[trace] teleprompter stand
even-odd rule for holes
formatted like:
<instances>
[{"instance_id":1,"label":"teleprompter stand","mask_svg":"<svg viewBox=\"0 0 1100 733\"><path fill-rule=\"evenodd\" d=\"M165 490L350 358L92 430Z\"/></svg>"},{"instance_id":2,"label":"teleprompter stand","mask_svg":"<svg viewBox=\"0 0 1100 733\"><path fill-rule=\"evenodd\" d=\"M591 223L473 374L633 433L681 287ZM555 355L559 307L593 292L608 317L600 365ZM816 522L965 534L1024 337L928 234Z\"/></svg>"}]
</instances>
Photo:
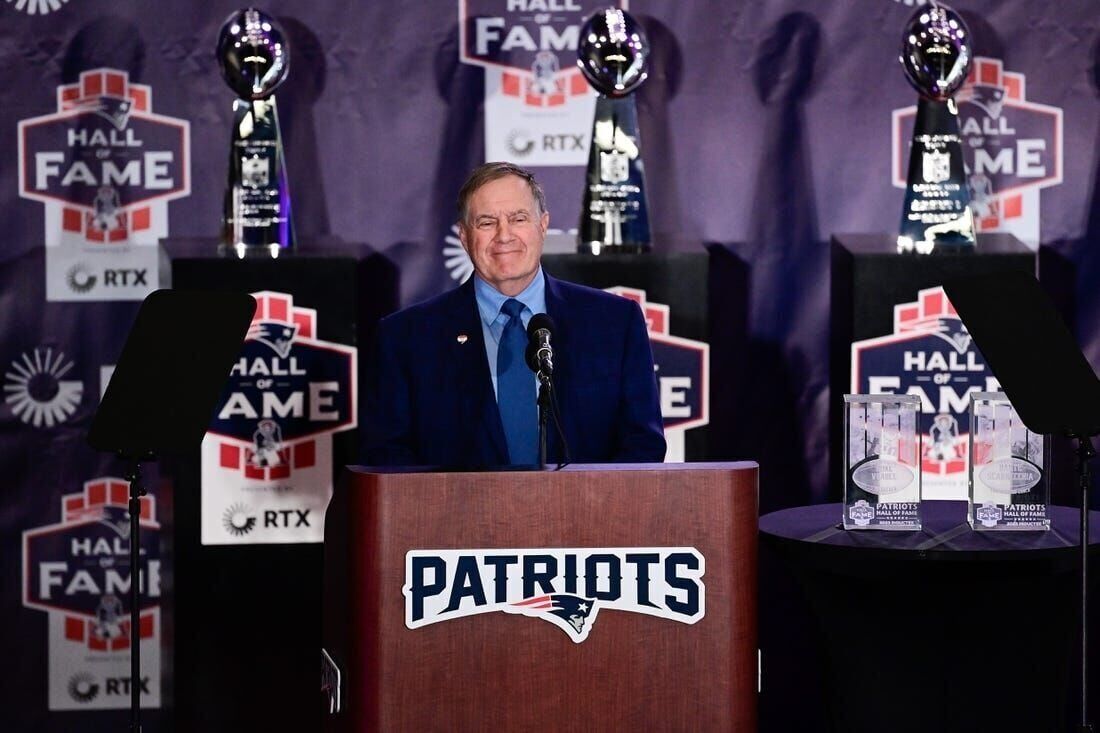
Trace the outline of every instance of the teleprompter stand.
<instances>
[{"instance_id":1,"label":"teleprompter stand","mask_svg":"<svg viewBox=\"0 0 1100 733\"><path fill-rule=\"evenodd\" d=\"M1100 382L1069 331L1032 275L1021 272L1006 272L1001 274L967 278L945 283L945 292L1015 408L1029 429L1035 433L1064 435L1077 441L1078 478L1081 494L1081 671L1080 732L1087 733L1093 731L1088 715L1087 621L1089 460L1096 455L1091 438L1100 432Z\"/></svg>"},{"instance_id":2,"label":"teleprompter stand","mask_svg":"<svg viewBox=\"0 0 1100 733\"><path fill-rule=\"evenodd\" d=\"M201 441L255 311L255 300L246 294L159 290L149 295L140 308L90 430L88 440L93 449L117 454L127 465L126 477L130 487L128 508L129 518L131 697L131 733L140 733L140 649L138 635L140 612L140 497L146 493L141 483L140 465L163 455L193 450Z\"/></svg>"}]
</instances>

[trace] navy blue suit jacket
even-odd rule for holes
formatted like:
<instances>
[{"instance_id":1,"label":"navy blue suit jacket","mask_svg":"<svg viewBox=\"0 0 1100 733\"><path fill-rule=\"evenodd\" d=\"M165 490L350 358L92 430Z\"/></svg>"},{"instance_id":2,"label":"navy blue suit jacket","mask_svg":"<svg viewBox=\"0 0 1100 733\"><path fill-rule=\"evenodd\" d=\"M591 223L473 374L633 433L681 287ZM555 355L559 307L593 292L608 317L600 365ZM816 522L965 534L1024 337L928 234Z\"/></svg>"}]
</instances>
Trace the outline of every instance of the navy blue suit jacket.
<instances>
[{"instance_id":1,"label":"navy blue suit jacket","mask_svg":"<svg viewBox=\"0 0 1100 733\"><path fill-rule=\"evenodd\" d=\"M493 467L508 464L507 447L489 370L472 277L465 285L381 320L366 395L364 422L366 462L371 465L432 466L451 468ZM637 304L619 296L547 277L545 295L548 314L554 320L555 382L562 425L574 463L663 461L665 446L652 355L642 313ZM548 462L561 459L561 447L552 425L548 428Z\"/></svg>"}]
</instances>

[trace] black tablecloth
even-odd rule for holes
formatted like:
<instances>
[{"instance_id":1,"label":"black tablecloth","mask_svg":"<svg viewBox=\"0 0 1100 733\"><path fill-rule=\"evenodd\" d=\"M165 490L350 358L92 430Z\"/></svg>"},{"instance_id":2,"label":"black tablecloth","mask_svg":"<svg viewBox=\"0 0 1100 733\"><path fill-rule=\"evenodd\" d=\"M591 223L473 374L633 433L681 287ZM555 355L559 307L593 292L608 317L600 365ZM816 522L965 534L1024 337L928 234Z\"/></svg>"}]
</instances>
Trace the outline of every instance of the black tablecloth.
<instances>
[{"instance_id":1,"label":"black tablecloth","mask_svg":"<svg viewBox=\"0 0 1100 733\"><path fill-rule=\"evenodd\" d=\"M761 730L888 731L1020 731L1029 733L1070 730L1078 704L1079 514L1074 508L1052 507L1050 532L975 532L966 523L966 502L925 502L922 532L840 529L841 505L831 504L793 508L761 516L761 604L760 631L762 655ZM1100 532L1100 513L1090 513L1090 554L1096 553Z\"/></svg>"},{"instance_id":2,"label":"black tablecloth","mask_svg":"<svg viewBox=\"0 0 1100 733\"><path fill-rule=\"evenodd\" d=\"M968 553L966 560L983 559L970 553L998 553L1002 552L1059 551L1079 544L1079 510L1067 507L1050 507L1052 526L1050 531L973 531L967 522L967 504L961 501L928 501L922 508L922 530L918 532L874 530L847 530L841 529L842 505L838 503L799 507L771 513L760 517L759 527L762 534L782 540L789 540L841 547L911 552L921 559L936 560L950 560L948 553ZM1090 545L1100 544L1100 512L1090 512ZM1007 558L990 556L984 559L999 561ZM1061 557L1065 552L1043 553Z\"/></svg>"}]
</instances>

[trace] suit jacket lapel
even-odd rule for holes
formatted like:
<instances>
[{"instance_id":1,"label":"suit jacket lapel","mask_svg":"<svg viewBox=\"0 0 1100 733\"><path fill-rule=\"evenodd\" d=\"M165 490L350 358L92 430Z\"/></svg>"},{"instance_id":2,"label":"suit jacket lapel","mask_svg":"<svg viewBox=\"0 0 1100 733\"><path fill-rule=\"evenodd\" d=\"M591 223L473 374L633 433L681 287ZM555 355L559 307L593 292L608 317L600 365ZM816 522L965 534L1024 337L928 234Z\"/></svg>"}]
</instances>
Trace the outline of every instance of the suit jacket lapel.
<instances>
[{"instance_id":1,"label":"suit jacket lapel","mask_svg":"<svg viewBox=\"0 0 1100 733\"><path fill-rule=\"evenodd\" d=\"M460 289L460 304L452 324L455 332L451 339L464 332L468 338L467 343L459 345L455 339L455 369L460 406L460 422L458 430L474 430L475 445L485 445L485 462L491 465L507 464L507 446L498 407L493 392L491 377L488 366L481 320L477 305L472 276Z\"/></svg>"}]
</instances>

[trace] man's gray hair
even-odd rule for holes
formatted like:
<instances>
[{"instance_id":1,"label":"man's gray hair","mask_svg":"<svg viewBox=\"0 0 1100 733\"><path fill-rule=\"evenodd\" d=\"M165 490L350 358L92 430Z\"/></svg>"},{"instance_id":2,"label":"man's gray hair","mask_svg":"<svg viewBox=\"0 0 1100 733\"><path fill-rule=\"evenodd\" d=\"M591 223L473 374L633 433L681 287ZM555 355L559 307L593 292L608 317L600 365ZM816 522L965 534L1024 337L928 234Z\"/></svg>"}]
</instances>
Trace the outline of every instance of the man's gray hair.
<instances>
[{"instance_id":1,"label":"man's gray hair","mask_svg":"<svg viewBox=\"0 0 1100 733\"><path fill-rule=\"evenodd\" d=\"M521 178L527 183L538 209L536 216L541 217L547 210L545 195L540 185L535 179L532 173L516 165L506 162L489 162L479 166L472 171L459 191L457 202L457 210L460 223L468 224L469 202L475 192L487 183L510 175Z\"/></svg>"}]
</instances>

